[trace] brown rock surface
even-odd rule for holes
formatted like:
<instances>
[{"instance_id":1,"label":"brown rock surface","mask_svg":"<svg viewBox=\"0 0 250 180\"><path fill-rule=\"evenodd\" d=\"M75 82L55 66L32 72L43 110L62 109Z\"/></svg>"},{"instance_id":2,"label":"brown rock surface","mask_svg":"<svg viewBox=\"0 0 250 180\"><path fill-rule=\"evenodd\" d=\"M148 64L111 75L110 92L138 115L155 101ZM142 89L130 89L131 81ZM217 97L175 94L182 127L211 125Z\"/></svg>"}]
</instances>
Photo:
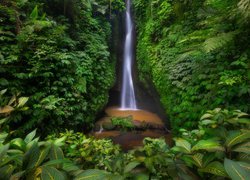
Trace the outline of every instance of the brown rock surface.
<instances>
[{"instance_id":1,"label":"brown rock surface","mask_svg":"<svg viewBox=\"0 0 250 180\"><path fill-rule=\"evenodd\" d=\"M122 145L121 146L124 150L128 150L143 145L143 140L145 137L158 138L163 137L167 143L171 146L172 144L172 139L171 134L165 131L165 126L164 124L157 114L143 110L122 110L117 107L110 107L105 110L107 117L101 118L98 122L97 120L95 128L96 132L92 133L92 135L99 139L104 138L108 138L112 139L114 143L118 144ZM108 130L102 129L100 130L101 127L112 125L111 118L114 117L129 117L127 116L132 116L133 122L136 127L142 127L149 128L149 129L142 131L144 130L137 130L125 132L117 130L112 129Z\"/></svg>"}]
</instances>

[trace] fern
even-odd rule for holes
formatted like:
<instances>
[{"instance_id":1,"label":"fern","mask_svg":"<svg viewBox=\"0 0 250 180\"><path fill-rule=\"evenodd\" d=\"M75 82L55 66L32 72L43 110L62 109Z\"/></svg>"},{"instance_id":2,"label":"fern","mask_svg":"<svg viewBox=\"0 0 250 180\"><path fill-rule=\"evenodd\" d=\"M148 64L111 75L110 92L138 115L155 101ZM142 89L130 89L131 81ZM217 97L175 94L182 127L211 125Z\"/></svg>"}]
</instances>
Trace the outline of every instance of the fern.
<instances>
[{"instance_id":1,"label":"fern","mask_svg":"<svg viewBox=\"0 0 250 180\"><path fill-rule=\"evenodd\" d=\"M229 32L227 33L222 33L220 34L215 37L210 38L205 41L203 45L204 49L206 52L210 52L218 49L221 48L230 42L233 41L234 37L236 34L236 32Z\"/></svg>"},{"instance_id":2,"label":"fern","mask_svg":"<svg viewBox=\"0 0 250 180\"><path fill-rule=\"evenodd\" d=\"M238 8L240 12L246 19L250 17L250 0L240 0L240 2L238 4Z\"/></svg>"}]
</instances>

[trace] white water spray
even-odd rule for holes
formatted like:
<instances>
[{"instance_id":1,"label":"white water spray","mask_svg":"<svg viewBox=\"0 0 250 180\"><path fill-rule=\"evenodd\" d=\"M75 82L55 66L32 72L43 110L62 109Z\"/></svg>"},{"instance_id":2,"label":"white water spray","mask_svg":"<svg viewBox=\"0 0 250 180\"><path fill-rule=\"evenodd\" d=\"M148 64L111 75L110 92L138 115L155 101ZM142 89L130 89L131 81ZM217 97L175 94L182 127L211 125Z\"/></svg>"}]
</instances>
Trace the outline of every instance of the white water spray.
<instances>
[{"instance_id":1,"label":"white water spray","mask_svg":"<svg viewBox=\"0 0 250 180\"><path fill-rule=\"evenodd\" d=\"M137 109L135 97L134 87L132 75L133 52L133 24L131 18L131 5L130 0L127 0L126 5L126 36L124 48L123 65L122 83L121 100L121 108L124 109L129 109L133 110Z\"/></svg>"}]
</instances>

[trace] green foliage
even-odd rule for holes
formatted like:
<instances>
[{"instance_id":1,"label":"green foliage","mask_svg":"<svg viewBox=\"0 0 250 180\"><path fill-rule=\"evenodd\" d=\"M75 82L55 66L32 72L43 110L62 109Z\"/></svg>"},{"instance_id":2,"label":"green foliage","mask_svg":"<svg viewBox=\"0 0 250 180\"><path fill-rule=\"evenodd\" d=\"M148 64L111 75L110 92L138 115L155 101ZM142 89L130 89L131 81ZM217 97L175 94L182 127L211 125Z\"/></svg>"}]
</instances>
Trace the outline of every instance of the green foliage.
<instances>
[{"instance_id":1,"label":"green foliage","mask_svg":"<svg viewBox=\"0 0 250 180\"><path fill-rule=\"evenodd\" d=\"M160 95L161 100L170 119L174 133L178 133L178 127L193 128L197 127L197 118L208 109L212 109L219 107L230 109L240 109L246 112L250 112L250 103L249 54L249 33L248 14L249 0L235 1L217 1L213 0L195 1L184 1L176 0L172 1L154 0L147 3L143 1L137 0L134 4L138 35L137 54L138 67L141 81L146 85L148 81L152 81Z\"/></svg>"},{"instance_id":2,"label":"green foliage","mask_svg":"<svg viewBox=\"0 0 250 180\"><path fill-rule=\"evenodd\" d=\"M104 139L96 140L93 138L87 138L84 134L80 133L75 133L72 131L67 131L64 133L60 133L59 138L61 138L65 139L65 146L64 144L63 150L65 153L67 157L68 157L78 164L84 168L98 168L105 169L106 165L106 164L111 163L111 162L121 151L121 150L118 145L114 145L111 141L112 140ZM53 139L55 137L51 136L53 137L49 137L49 139Z\"/></svg>"},{"instance_id":3,"label":"green foliage","mask_svg":"<svg viewBox=\"0 0 250 180\"><path fill-rule=\"evenodd\" d=\"M64 156L60 146L62 146L64 139L57 139L54 141L39 141L39 138L34 138L36 131L33 131L25 137L25 139L18 138L10 140L7 138L2 139L0 146L0 154L1 158L0 163L0 179L23 179L21 178L30 179L48 179L48 177L54 179L66 179L74 177L74 174L78 175L81 170L70 161L64 158ZM2 131L0 134L3 135Z\"/></svg>"},{"instance_id":4,"label":"green foliage","mask_svg":"<svg viewBox=\"0 0 250 180\"><path fill-rule=\"evenodd\" d=\"M106 16L108 12L95 16L99 9L109 5L109 1L60 1L54 0L46 3L42 0L34 0L30 1L12 1L9 3L1 2L0 7L0 77L0 89L8 88L10 94L17 94L17 92L29 97L28 105L30 109L22 113L12 114L12 126L19 126L20 132L29 130L38 127L39 131L44 132L58 131L65 128L83 129L87 129L91 128L96 115L102 108L108 100L108 92L114 81L114 67L108 49L108 44L110 33L110 24ZM118 6L118 1L112 5ZM117 7L113 7L115 11Z\"/></svg>"},{"instance_id":5,"label":"green foliage","mask_svg":"<svg viewBox=\"0 0 250 180\"><path fill-rule=\"evenodd\" d=\"M119 128L121 128L121 130L125 130L125 131L134 129L135 127L134 123L133 125L133 120L132 116L127 116L129 117L112 117L111 120L112 124L115 126Z\"/></svg>"},{"instance_id":6,"label":"green foliage","mask_svg":"<svg viewBox=\"0 0 250 180\"><path fill-rule=\"evenodd\" d=\"M118 145L113 145L110 140L96 140L92 138L87 138L84 134L71 131L67 131L58 136L54 135L49 136L47 141L40 141L39 138L35 138L36 130L28 134L24 139L20 138L12 138L10 133L0 132L0 174L1 178L29 178L31 177L41 179L51 177L63 179L138 179L142 178L147 179L174 179L178 178L197 179L207 179L222 178L243 179L249 176L249 170L250 162L248 157L250 150L249 142L250 138L249 115L240 111L230 111L217 108L204 114L199 121L199 128L191 131L181 129L182 136L174 138L176 146L170 147L166 144L165 139L157 139L145 138L143 142L143 147L132 150L127 153L123 153ZM81 170L82 168L87 170Z\"/></svg>"},{"instance_id":7,"label":"green foliage","mask_svg":"<svg viewBox=\"0 0 250 180\"><path fill-rule=\"evenodd\" d=\"M144 139L144 146L141 148L133 151L132 153L136 160L146 167L152 178L161 179L168 179L184 177L191 179L210 179L222 177L227 178L229 177L233 179L243 179L249 176L249 160L246 158L238 158L249 154L250 127L249 126L250 120L249 115L240 111L230 111L217 108L217 109L208 112L202 116L199 122L199 128L191 131L181 130L183 136L174 138L176 144L171 148L166 144L164 139L152 139L148 138Z\"/></svg>"}]
</instances>

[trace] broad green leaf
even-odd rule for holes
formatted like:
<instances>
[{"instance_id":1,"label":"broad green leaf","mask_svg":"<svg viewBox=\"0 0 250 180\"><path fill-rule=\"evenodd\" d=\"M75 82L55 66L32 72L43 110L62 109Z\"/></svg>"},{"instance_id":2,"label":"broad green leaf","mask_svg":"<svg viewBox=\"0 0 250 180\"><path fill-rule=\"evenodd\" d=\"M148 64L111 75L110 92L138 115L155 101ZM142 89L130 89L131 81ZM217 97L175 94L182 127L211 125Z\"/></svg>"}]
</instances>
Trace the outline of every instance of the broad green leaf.
<instances>
[{"instance_id":1,"label":"broad green leaf","mask_svg":"<svg viewBox=\"0 0 250 180\"><path fill-rule=\"evenodd\" d=\"M250 163L242 162L238 162L240 166L246 170L246 171L250 172Z\"/></svg>"},{"instance_id":2,"label":"broad green leaf","mask_svg":"<svg viewBox=\"0 0 250 180\"><path fill-rule=\"evenodd\" d=\"M190 153L191 151L191 145L187 140L180 138L176 138L174 139L177 147L181 147L184 151L186 153Z\"/></svg>"},{"instance_id":3,"label":"broad green leaf","mask_svg":"<svg viewBox=\"0 0 250 180\"><path fill-rule=\"evenodd\" d=\"M205 119L206 120L202 120L200 123L201 125L205 125L214 124L216 123L216 121Z\"/></svg>"},{"instance_id":4,"label":"broad green leaf","mask_svg":"<svg viewBox=\"0 0 250 180\"><path fill-rule=\"evenodd\" d=\"M196 154L191 156L194 162L194 163L196 166L201 168L203 165L203 160L202 162L203 158L204 155L200 153L198 153Z\"/></svg>"},{"instance_id":5,"label":"broad green leaf","mask_svg":"<svg viewBox=\"0 0 250 180\"><path fill-rule=\"evenodd\" d=\"M64 145L64 144L66 137L67 136L63 136L63 137L57 139L52 143L55 145L59 147Z\"/></svg>"},{"instance_id":6,"label":"broad green leaf","mask_svg":"<svg viewBox=\"0 0 250 180\"><path fill-rule=\"evenodd\" d=\"M18 99L18 103L17 107L20 108L18 107L23 107L26 103L28 101L29 97L21 97Z\"/></svg>"},{"instance_id":7,"label":"broad green leaf","mask_svg":"<svg viewBox=\"0 0 250 180\"><path fill-rule=\"evenodd\" d=\"M247 170L241 166L240 166L239 162L234 161L227 159L224 160L224 165L225 169L228 174L232 179L233 180L247 180L250 176L250 171Z\"/></svg>"},{"instance_id":8,"label":"broad green leaf","mask_svg":"<svg viewBox=\"0 0 250 180\"><path fill-rule=\"evenodd\" d=\"M43 163L43 166L54 166L60 164L66 164L70 163L73 164L70 160L66 159L57 159L55 160L51 160L45 163Z\"/></svg>"},{"instance_id":9,"label":"broad green leaf","mask_svg":"<svg viewBox=\"0 0 250 180\"><path fill-rule=\"evenodd\" d=\"M53 144L51 146L50 155L49 156L50 160L63 159L64 159L63 150L62 152L61 148Z\"/></svg>"},{"instance_id":10,"label":"broad green leaf","mask_svg":"<svg viewBox=\"0 0 250 180\"><path fill-rule=\"evenodd\" d=\"M38 143L38 146L42 146L42 144L43 142L37 142L39 141L39 137L36 138L29 142L26 146L27 150L28 150L32 147L34 143ZM45 146L49 143L44 143L43 145L45 145Z\"/></svg>"},{"instance_id":11,"label":"broad green leaf","mask_svg":"<svg viewBox=\"0 0 250 180\"><path fill-rule=\"evenodd\" d=\"M57 168L47 166L43 166L41 167L42 171L41 176L41 180L66 180L66 178L63 173L56 169Z\"/></svg>"},{"instance_id":12,"label":"broad green leaf","mask_svg":"<svg viewBox=\"0 0 250 180\"><path fill-rule=\"evenodd\" d=\"M237 122L239 123L246 124L250 124L250 119L246 118L239 118Z\"/></svg>"},{"instance_id":13,"label":"broad green leaf","mask_svg":"<svg viewBox=\"0 0 250 180\"><path fill-rule=\"evenodd\" d=\"M30 149L25 153L23 163L24 161L24 166L26 169L30 169L35 167L35 165L39 158L40 152L40 150L37 143L34 143Z\"/></svg>"},{"instance_id":14,"label":"broad green leaf","mask_svg":"<svg viewBox=\"0 0 250 180\"><path fill-rule=\"evenodd\" d=\"M217 151L224 151L224 147L222 147L218 141L211 139L207 140L202 140L198 141L198 142L192 149L192 151L203 150L210 151L208 152L212 151L210 152Z\"/></svg>"},{"instance_id":15,"label":"broad green leaf","mask_svg":"<svg viewBox=\"0 0 250 180\"><path fill-rule=\"evenodd\" d=\"M247 139L249 139L250 137L250 131L243 131L245 132L239 131L230 131L227 139L225 143L226 146L230 148L235 145L241 143Z\"/></svg>"},{"instance_id":16,"label":"broad green leaf","mask_svg":"<svg viewBox=\"0 0 250 180\"><path fill-rule=\"evenodd\" d=\"M201 120L209 119L213 117L213 115L209 113L207 113L203 115L200 119Z\"/></svg>"},{"instance_id":17,"label":"broad green leaf","mask_svg":"<svg viewBox=\"0 0 250 180\"><path fill-rule=\"evenodd\" d=\"M2 158L3 158L5 154L6 154L8 149L9 149L9 144L5 144L7 145L0 146L0 158ZM1 163L1 159L0 160Z\"/></svg>"},{"instance_id":18,"label":"broad green leaf","mask_svg":"<svg viewBox=\"0 0 250 180\"><path fill-rule=\"evenodd\" d=\"M250 154L250 142L246 142L244 143L239 145L232 149L232 151L239 152L247 153Z\"/></svg>"},{"instance_id":19,"label":"broad green leaf","mask_svg":"<svg viewBox=\"0 0 250 180\"><path fill-rule=\"evenodd\" d=\"M74 180L102 180L106 178L107 174L107 172L102 170L92 169L88 169L90 170L86 170L80 174L76 176Z\"/></svg>"},{"instance_id":20,"label":"broad green leaf","mask_svg":"<svg viewBox=\"0 0 250 180\"><path fill-rule=\"evenodd\" d=\"M11 148L14 148L24 151L26 150L26 144L23 139L19 138L18 138L11 140L10 145Z\"/></svg>"},{"instance_id":21,"label":"broad green leaf","mask_svg":"<svg viewBox=\"0 0 250 180\"><path fill-rule=\"evenodd\" d=\"M246 153L239 153L237 159L240 161L250 163L250 154Z\"/></svg>"},{"instance_id":22,"label":"broad green leaf","mask_svg":"<svg viewBox=\"0 0 250 180\"><path fill-rule=\"evenodd\" d=\"M48 154L50 149L50 147L46 147L45 149L41 150L39 155L34 166L37 167L44 161Z\"/></svg>"},{"instance_id":23,"label":"broad green leaf","mask_svg":"<svg viewBox=\"0 0 250 180\"><path fill-rule=\"evenodd\" d=\"M31 142L35 136L36 134L36 129L34 130L26 136L24 140L27 144Z\"/></svg>"},{"instance_id":24,"label":"broad green leaf","mask_svg":"<svg viewBox=\"0 0 250 180\"><path fill-rule=\"evenodd\" d=\"M128 173L141 163L137 162L131 162L125 166L124 169L124 173Z\"/></svg>"},{"instance_id":25,"label":"broad green leaf","mask_svg":"<svg viewBox=\"0 0 250 180\"><path fill-rule=\"evenodd\" d=\"M213 162L212 162L209 164L204 168L199 169L200 172L204 172L212 174L219 176L227 177L228 176L226 172L222 163L217 161Z\"/></svg>"},{"instance_id":26,"label":"broad green leaf","mask_svg":"<svg viewBox=\"0 0 250 180\"><path fill-rule=\"evenodd\" d=\"M178 152L187 153L186 149L182 147L176 146L175 146L170 149L173 151Z\"/></svg>"}]
</instances>

